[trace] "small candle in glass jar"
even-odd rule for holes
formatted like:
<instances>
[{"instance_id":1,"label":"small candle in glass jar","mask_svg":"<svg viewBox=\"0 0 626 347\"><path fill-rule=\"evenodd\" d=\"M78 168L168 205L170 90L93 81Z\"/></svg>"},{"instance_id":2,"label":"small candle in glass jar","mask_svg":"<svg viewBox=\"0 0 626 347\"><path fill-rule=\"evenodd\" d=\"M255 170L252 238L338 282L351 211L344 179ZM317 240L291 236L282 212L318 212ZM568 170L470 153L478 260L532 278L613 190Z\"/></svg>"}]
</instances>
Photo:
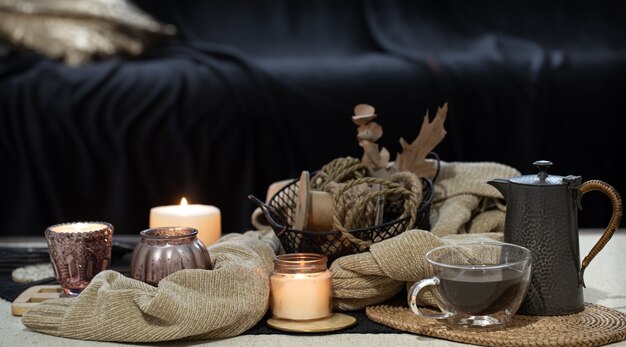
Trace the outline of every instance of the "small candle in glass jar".
<instances>
[{"instance_id":1,"label":"small candle in glass jar","mask_svg":"<svg viewBox=\"0 0 626 347\"><path fill-rule=\"evenodd\" d=\"M309 253L295 253L276 256L274 260L274 271L270 278L271 300L271 308L274 318L293 320L310 320L328 317L332 315L332 292L331 275L326 266L327 256Z\"/></svg>"}]
</instances>

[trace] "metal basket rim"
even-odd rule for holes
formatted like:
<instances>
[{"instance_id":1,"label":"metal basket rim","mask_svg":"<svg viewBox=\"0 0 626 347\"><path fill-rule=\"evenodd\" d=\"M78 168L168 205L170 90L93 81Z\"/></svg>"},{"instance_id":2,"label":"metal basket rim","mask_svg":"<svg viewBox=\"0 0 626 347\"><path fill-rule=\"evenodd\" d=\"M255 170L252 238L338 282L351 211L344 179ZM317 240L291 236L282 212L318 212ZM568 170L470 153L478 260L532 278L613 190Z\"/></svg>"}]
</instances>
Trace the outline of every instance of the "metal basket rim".
<instances>
[{"instance_id":1,"label":"metal basket rim","mask_svg":"<svg viewBox=\"0 0 626 347\"><path fill-rule=\"evenodd\" d=\"M315 231L295 229L288 225L282 225L280 224L272 218L271 214L265 214L268 220L275 230L278 229L282 231L298 232L307 235L314 235L318 236L323 235L338 235L342 232L338 230L322 231ZM426 182L427 188L429 188L425 196L416 212L418 214L422 213L426 209L431 207L434 194L434 184L432 180L426 177L422 177L421 179ZM347 231L350 233L358 233L370 230L388 227L395 224L404 222L410 219L410 215L405 217L393 220L380 224L357 229L351 229ZM265 206L271 209L275 209L272 205L274 198L294 184L300 179L296 178L287 184L272 196ZM279 215L278 213L274 212L272 213Z\"/></svg>"}]
</instances>

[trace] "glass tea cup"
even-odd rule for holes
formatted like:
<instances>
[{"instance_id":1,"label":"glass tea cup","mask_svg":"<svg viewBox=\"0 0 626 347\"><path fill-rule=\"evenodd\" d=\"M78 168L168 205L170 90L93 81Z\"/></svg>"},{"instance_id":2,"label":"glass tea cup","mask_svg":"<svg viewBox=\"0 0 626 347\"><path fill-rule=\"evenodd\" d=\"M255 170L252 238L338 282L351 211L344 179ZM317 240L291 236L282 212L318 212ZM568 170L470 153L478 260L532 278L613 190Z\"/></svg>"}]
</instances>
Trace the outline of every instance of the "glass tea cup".
<instances>
[{"instance_id":1,"label":"glass tea cup","mask_svg":"<svg viewBox=\"0 0 626 347\"><path fill-rule=\"evenodd\" d=\"M510 320L519 307L527 292L531 271L532 256L529 250L520 246L499 242L474 242L441 246L433 249L426 254L427 274L432 277L416 282L408 293L408 305L416 315L428 318L441 319L451 327L488 327L497 328L505 326ZM429 286L441 314L423 313L417 306L417 297L421 290Z\"/></svg>"}]
</instances>

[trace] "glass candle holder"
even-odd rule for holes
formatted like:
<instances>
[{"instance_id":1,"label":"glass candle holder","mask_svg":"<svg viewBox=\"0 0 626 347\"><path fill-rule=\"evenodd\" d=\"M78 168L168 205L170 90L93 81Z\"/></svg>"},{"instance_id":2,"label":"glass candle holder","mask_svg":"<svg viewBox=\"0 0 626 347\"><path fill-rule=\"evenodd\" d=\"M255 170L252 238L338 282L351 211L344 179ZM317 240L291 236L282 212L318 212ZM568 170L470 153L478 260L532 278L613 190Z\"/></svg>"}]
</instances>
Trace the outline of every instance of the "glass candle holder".
<instances>
[{"instance_id":1,"label":"glass candle holder","mask_svg":"<svg viewBox=\"0 0 626 347\"><path fill-rule=\"evenodd\" d=\"M274 260L274 270L270 278L271 302L271 308L274 318L290 320L311 320L324 318L332 315L332 288L331 275L326 266L327 257L319 254L305 253L294 253L276 256Z\"/></svg>"},{"instance_id":2,"label":"glass candle holder","mask_svg":"<svg viewBox=\"0 0 626 347\"><path fill-rule=\"evenodd\" d=\"M156 286L161 279L177 271L184 269L211 269L211 262L209 254L205 246L197 237L198 230L188 227L162 227L144 230L140 232L140 240L134 249L131 260L131 277L151 285Z\"/></svg>"},{"instance_id":3,"label":"glass candle holder","mask_svg":"<svg viewBox=\"0 0 626 347\"><path fill-rule=\"evenodd\" d=\"M63 290L62 296L69 297L77 296L89 283L94 276L100 272L109 268L111 260L113 225L103 222L73 222L57 224L50 226L45 230L45 236L48 244L51 262L57 279Z\"/></svg>"}]
</instances>

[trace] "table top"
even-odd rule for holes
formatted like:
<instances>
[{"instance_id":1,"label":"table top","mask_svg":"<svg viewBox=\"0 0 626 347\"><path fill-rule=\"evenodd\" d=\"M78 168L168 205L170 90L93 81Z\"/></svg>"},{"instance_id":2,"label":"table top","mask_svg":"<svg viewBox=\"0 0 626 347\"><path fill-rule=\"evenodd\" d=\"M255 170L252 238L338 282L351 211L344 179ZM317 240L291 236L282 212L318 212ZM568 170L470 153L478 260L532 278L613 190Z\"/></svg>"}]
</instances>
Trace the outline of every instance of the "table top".
<instances>
[{"instance_id":1,"label":"table top","mask_svg":"<svg viewBox=\"0 0 626 347\"><path fill-rule=\"evenodd\" d=\"M309 346L352 346L356 345L397 346L411 345L426 346L460 346L464 344L407 333L403 334L343 334L339 333L327 335L301 336L275 334L271 335L244 335L215 341L174 342L159 344L159 346L243 346L290 346L294 345ZM623 268L626 263L626 229L620 229L615 234L612 239L590 264L585 273L587 287L584 291L585 301L602 305L626 313L626 276ZM21 323L20 318L11 315L11 303L0 299L0 337L0 346L61 346L65 347L90 345L97 346L128 345L116 343L89 342L56 337L33 332L25 328ZM597 229L583 229L580 233L580 243L581 257L585 256L599 238L603 230ZM14 245L18 242L29 244L32 240L12 238L0 240L0 245L9 242ZM612 345L617 346L626 346L626 340ZM143 344L132 344L137 347Z\"/></svg>"}]
</instances>

